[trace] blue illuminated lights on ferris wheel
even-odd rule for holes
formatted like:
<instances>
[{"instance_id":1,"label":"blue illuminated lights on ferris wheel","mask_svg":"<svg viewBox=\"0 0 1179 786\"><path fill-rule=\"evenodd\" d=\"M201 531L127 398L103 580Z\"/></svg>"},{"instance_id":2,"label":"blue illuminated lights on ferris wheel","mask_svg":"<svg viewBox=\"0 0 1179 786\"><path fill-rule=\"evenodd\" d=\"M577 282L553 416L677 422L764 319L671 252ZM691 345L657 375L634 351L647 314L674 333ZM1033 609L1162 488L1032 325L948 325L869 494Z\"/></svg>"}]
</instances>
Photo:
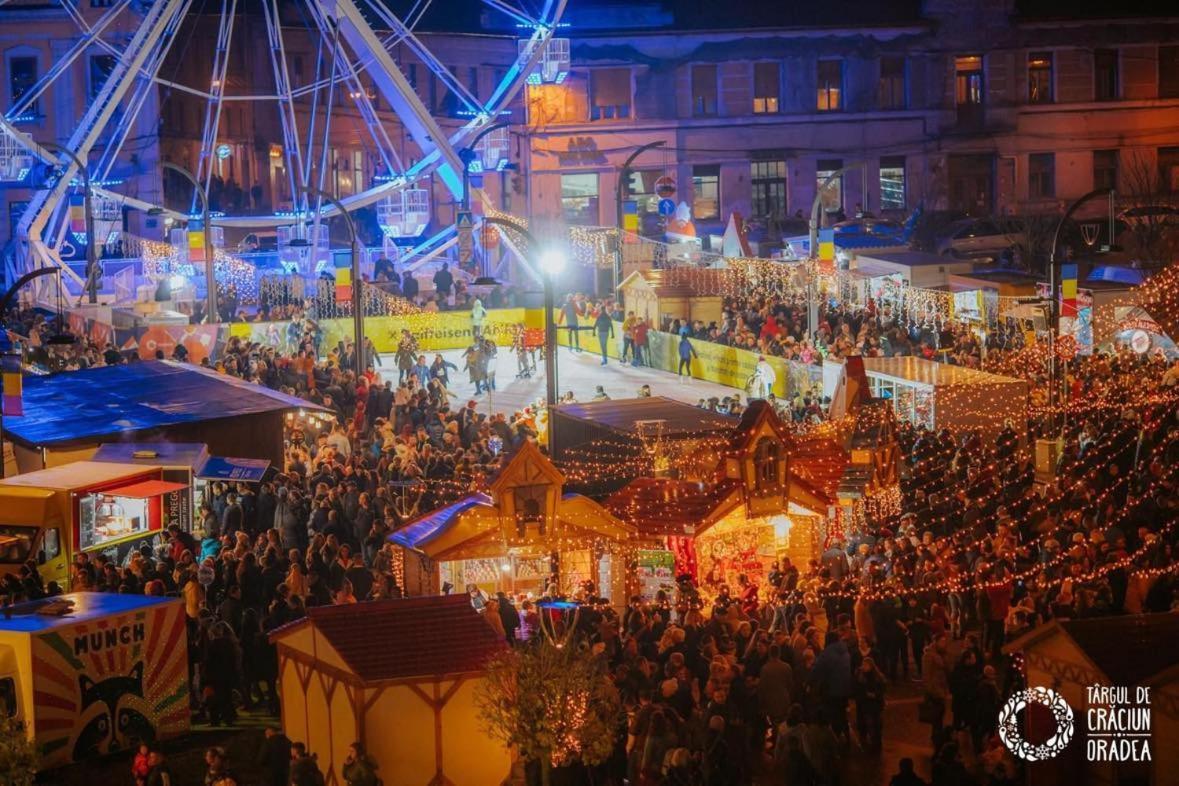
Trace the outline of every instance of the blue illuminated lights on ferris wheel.
<instances>
[{"instance_id":1,"label":"blue illuminated lights on ferris wheel","mask_svg":"<svg viewBox=\"0 0 1179 786\"><path fill-rule=\"evenodd\" d=\"M251 146L225 136L230 113L221 110L244 102L276 108L282 135L271 142L269 158L283 159L270 170L288 196L267 215L234 213L213 217L216 226L276 230L307 214L307 190L332 192L340 186L324 181L333 168L321 166L316 151L335 147L327 124L310 122L313 114L284 110L315 98L325 105L330 91L355 107L365 166L382 174L354 180L354 191L340 195L343 210L377 207L402 190L426 191L414 182L442 184L456 196L462 192L458 152L493 118L507 115L524 83L536 76L543 83L561 84L569 71L562 61L568 40L550 47L555 32L568 25L560 21L567 0L461 0L491 9L519 26L522 47L484 101L430 49L435 38L414 36L417 21L401 21L381 0L300 0L309 38L342 43L341 53L329 76L296 87L289 78L296 39L269 4L262 4L261 22L270 44L257 49L263 71L268 58L274 72L274 86L263 89L234 85L227 75L228 64L243 44L240 34L228 33L214 50L210 72L171 87L204 103L204 122L190 159L196 163L195 179L209 191L214 179L246 167ZM151 173L137 172L125 194L116 191L125 176L141 109L158 106L160 66L193 35L187 0L158 0L150 4L125 4L110 11L112 18L102 30L79 29L71 38L100 43L115 59L105 80L97 86L64 146L89 168L91 188L124 209L173 215L189 210L188 196L172 195L166 206L161 191L145 191L138 180ZM73 160L41 147L14 124L41 120L36 101L48 89L77 92L75 64L90 50L78 44L45 69L45 78L13 105L13 115L0 118L0 153L8 144L15 152L0 180L36 176L38 161L60 170L52 185L33 194L19 222L24 267L63 266L60 250L64 239L73 235L62 203L81 188ZM410 65L443 84L456 100L446 117L463 119L461 128L444 127L410 84ZM423 229L420 194L401 211ZM397 58L383 45L385 31L401 31ZM222 5L221 30L238 30L228 16L235 4ZM483 171L502 170L509 162L489 157L481 162ZM390 134L390 116L395 117L405 134ZM312 204L317 220L328 212ZM361 76L372 79L372 87L360 86Z\"/></svg>"}]
</instances>

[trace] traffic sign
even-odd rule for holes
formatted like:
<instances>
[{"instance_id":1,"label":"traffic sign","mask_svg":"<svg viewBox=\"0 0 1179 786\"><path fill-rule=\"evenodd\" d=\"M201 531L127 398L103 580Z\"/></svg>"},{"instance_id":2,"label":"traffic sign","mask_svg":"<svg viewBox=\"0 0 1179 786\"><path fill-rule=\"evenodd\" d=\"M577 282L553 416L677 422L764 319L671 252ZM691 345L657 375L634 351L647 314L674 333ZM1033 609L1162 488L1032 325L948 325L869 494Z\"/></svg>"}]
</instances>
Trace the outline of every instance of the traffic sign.
<instances>
[{"instance_id":1,"label":"traffic sign","mask_svg":"<svg viewBox=\"0 0 1179 786\"><path fill-rule=\"evenodd\" d=\"M662 216L669 217L675 214L676 210L676 204L674 200L665 198L659 201L658 206L658 213Z\"/></svg>"},{"instance_id":2,"label":"traffic sign","mask_svg":"<svg viewBox=\"0 0 1179 786\"><path fill-rule=\"evenodd\" d=\"M655 192L658 196L665 199L673 196L676 192L676 183L674 178L665 175L658 178L654 183Z\"/></svg>"},{"instance_id":3,"label":"traffic sign","mask_svg":"<svg viewBox=\"0 0 1179 786\"><path fill-rule=\"evenodd\" d=\"M460 265L468 264L473 257L474 245L473 230L474 226L472 212L468 210L464 210L456 212L456 228L458 244L458 260Z\"/></svg>"}]
</instances>

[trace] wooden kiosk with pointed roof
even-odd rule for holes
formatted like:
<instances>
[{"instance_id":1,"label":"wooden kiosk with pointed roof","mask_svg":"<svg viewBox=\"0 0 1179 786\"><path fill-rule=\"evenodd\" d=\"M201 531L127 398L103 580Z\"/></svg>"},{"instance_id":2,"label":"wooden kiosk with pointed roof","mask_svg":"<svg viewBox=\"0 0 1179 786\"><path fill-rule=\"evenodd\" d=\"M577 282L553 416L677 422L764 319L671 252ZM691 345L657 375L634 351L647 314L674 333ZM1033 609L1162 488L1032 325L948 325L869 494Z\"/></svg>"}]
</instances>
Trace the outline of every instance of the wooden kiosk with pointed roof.
<instances>
[{"instance_id":1,"label":"wooden kiosk with pointed roof","mask_svg":"<svg viewBox=\"0 0 1179 786\"><path fill-rule=\"evenodd\" d=\"M471 583L490 593L501 591L517 596L541 596L547 578L555 574L562 592L573 597L585 581L592 581L602 596L623 601L624 556L635 529L586 496L563 493L565 477L533 443L528 440L507 457L490 484L490 494L473 494L424 515L388 538L403 549L403 584L410 594L437 594L446 583L459 593Z\"/></svg>"},{"instance_id":2,"label":"wooden kiosk with pointed roof","mask_svg":"<svg viewBox=\"0 0 1179 786\"><path fill-rule=\"evenodd\" d=\"M639 593L649 597L658 589L671 589L665 565L674 560L675 573L689 573L705 584L734 583L741 573L762 586L773 562L787 557L801 570L819 553L825 522L836 501L835 492L847 458L841 446L832 441L818 446L801 443L782 423L771 404L760 400L752 402L727 440L711 473L698 479L638 478L607 499L607 508L635 526L648 547L637 555Z\"/></svg>"}]
</instances>

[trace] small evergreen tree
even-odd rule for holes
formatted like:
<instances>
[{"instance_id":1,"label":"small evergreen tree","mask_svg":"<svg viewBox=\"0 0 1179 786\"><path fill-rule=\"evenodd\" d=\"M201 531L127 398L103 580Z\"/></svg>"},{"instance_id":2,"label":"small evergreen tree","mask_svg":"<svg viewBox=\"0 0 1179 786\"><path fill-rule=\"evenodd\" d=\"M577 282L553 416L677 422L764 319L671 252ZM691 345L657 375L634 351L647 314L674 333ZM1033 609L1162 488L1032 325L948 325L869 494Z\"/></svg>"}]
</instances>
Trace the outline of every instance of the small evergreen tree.
<instances>
[{"instance_id":1,"label":"small evergreen tree","mask_svg":"<svg viewBox=\"0 0 1179 786\"><path fill-rule=\"evenodd\" d=\"M476 695L479 717L489 735L516 749L525 762L535 761L539 764L543 784L550 784L550 767L580 763L591 767L604 761L611 755L622 707L617 692L609 679L605 661L574 645L558 646L547 641L539 641L528 647L506 650L496 655L488 664L486 676Z\"/></svg>"}]
</instances>

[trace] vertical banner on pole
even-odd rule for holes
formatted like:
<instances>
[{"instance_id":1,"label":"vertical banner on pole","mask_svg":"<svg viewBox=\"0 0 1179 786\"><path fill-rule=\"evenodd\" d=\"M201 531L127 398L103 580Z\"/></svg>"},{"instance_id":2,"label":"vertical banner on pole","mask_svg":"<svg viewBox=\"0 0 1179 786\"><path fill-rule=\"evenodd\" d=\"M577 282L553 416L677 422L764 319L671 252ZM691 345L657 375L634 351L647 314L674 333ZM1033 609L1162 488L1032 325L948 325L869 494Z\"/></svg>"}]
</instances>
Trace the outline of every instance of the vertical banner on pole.
<instances>
[{"instance_id":1,"label":"vertical banner on pole","mask_svg":"<svg viewBox=\"0 0 1179 786\"><path fill-rule=\"evenodd\" d=\"M624 233L624 242L631 243L635 243L639 242L638 234L639 232L639 218L637 210L637 202L634 200L625 200L623 203L622 222L622 226Z\"/></svg>"},{"instance_id":2,"label":"vertical banner on pole","mask_svg":"<svg viewBox=\"0 0 1179 786\"><path fill-rule=\"evenodd\" d=\"M335 272L335 293L337 302L351 302L352 298L352 274L350 263L341 264L337 260Z\"/></svg>"},{"instance_id":3,"label":"vertical banner on pole","mask_svg":"<svg viewBox=\"0 0 1179 786\"><path fill-rule=\"evenodd\" d=\"M2 413L6 416L23 416L23 381L20 355L16 353L7 353L0 356L0 377L2 377Z\"/></svg>"},{"instance_id":4,"label":"vertical banner on pole","mask_svg":"<svg viewBox=\"0 0 1179 786\"><path fill-rule=\"evenodd\" d=\"M1062 301L1061 318L1077 318L1077 282L1078 268L1076 264L1063 264L1061 268L1061 295Z\"/></svg>"},{"instance_id":5,"label":"vertical banner on pole","mask_svg":"<svg viewBox=\"0 0 1179 786\"><path fill-rule=\"evenodd\" d=\"M81 194L74 194L69 196L69 205L68 210L70 231L76 241L81 242L87 242L86 233L85 202L85 197Z\"/></svg>"},{"instance_id":6,"label":"vertical banner on pole","mask_svg":"<svg viewBox=\"0 0 1179 786\"><path fill-rule=\"evenodd\" d=\"M190 263L205 262L205 248L203 228L203 222L195 220L190 220L187 229L188 251L188 259Z\"/></svg>"},{"instance_id":7,"label":"vertical banner on pole","mask_svg":"<svg viewBox=\"0 0 1179 786\"><path fill-rule=\"evenodd\" d=\"M835 274L835 259L834 230L829 229L820 229L818 235L819 244L818 253L819 270L820 274L827 275Z\"/></svg>"}]
</instances>

